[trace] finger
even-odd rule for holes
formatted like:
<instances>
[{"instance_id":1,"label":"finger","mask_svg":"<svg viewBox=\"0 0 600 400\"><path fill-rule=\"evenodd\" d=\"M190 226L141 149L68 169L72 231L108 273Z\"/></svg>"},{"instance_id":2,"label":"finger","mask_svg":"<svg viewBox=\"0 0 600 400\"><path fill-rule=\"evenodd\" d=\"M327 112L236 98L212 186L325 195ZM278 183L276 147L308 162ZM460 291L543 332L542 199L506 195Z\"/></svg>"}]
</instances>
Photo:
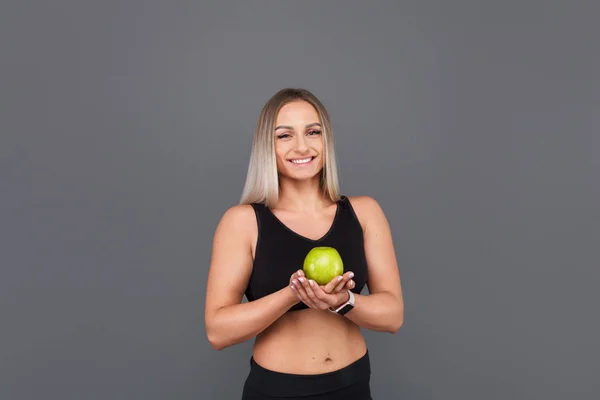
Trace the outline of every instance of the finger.
<instances>
[{"instance_id":1,"label":"finger","mask_svg":"<svg viewBox=\"0 0 600 400\"><path fill-rule=\"evenodd\" d=\"M343 290L346 286L348 282L347 280L343 280L334 288L333 293L337 293Z\"/></svg>"},{"instance_id":2,"label":"finger","mask_svg":"<svg viewBox=\"0 0 600 400\"><path fill-rule=\"evenodd\" d=\"M324 291L323 288L314 283L312 287L314 293L316 298L322 303L321 305L322 309L329 308L338 304L340 304L339 297L340 297L340 293L329 294ZM345 292L342 296L349 296Z\"/></svg>"},{"instance_id":3,"label":"finger","mask_svg":"<svg viewBox=\"0 0 600 400\"><path fill-rule=\"evenodd\" d=\"M295 280L293 279L297 279L301 276L300 274L300 270L299 270L295 272L291 275L290 280L291 281Z\"/></svg>"},{"instance_id":4,"label":"finger","mask_svg":"<svg viewBox=\"0 0 600 400\"><path fill-rule=\"evenodd\" d=\"M319 286L316 282L312 281L309 281L311 288L312 291L314 295L317 300L323 303L329 303L331 300L331 295L327 293L324 289L324 287Z\"/></svg>"},{"instance_id":5,"label":"finger","mask_svg":"<svg viewBox=\"0 0 600 400\"><path fill-rule=\"evenodd\" d=\"M307 279L303 277L298 278L297 292L299 293L302 300L305 304L311 308L318 308L318 304L315 303L313 299L315 294L313 294Z\"/></svg>"},{"instance_id":6,"label":"finger","mask_svg":"<svg viewBox=\"0 0 600 400\"><path fill-rule=\"evenodd\" d=\"M337 285L341 284L342 280L343 280L343 276L336 276L326 285L324 286L322 290L327 293L330 293L334 291Z\"/></svg>"},{"instance_id":7,"label":"finger","mask_svg":"<svg viewBox=\"0 0 600 400\"><path fill-rule=\"evenodd\" d=\"M303 284L308 297L313 304L322 309L328 307L327 303L322 301L316 296L315 291L320 289L315 281L311 280L303 279L304 280ZM315 288L314 290L312 289Z\"/></svg>"},{"instance_id":8,"label":"finger","mask_svg":"<svg viewBox=\"0 0 600 400\"><path fill-rule=\"evenodd\" d=\"M302 301L302 299L298 291L296 284L293 283L293 281L290 285L290 287L294 292L296 295L298 300L301 301Z\"/></svg>"},{"instance_id":9,"label":"finger","mask_svg":"<svg viewBox=\"0 0 600 400\"><path fill-rule=\"evenodd\" d=\"M310 308L314 309L318 309L318 307L314 304L313 303L307 295L305 291L302 287L301 285L299 286L294 286L294 289L293 289L296 293L298 300L303 303Z\"/></svg>"},{"instance_id":10,"label":"finger","mask_svg":"<svg viewBox=\"0 0 600 400\"><path fill-rule=\"evenodd\" d=\"M313 300L320 309L324 310L330 307L330 303L334 303L332 299L333 295L328 294L324 292L322 288L317 283L313 281L312 284L312 292L314 296Z\"/></svg>"},{"instance_id":11,"label":"finger","mask_svg":"<svg viewBox=\"0 0 600 400\"><path fill-rule=\"evenodd\" d=\"M346 287L346 288L350 290L351 288L352 290L355 286L355 282L352 280L351 280L347 282Z\"/></svg>"},{"instance_id":12,"label":"finger","mask_svg":"<svg viewBox=\"0 0 600 400\"><path fill-rule=\"evenodd\" d=\"M303 301L308 298L302 283L298 279L294 279L291 286L295 291L299 297Z\"/></svg>"},{"instance_id":13,"label":"finger","mask_svg":"<svg viewBox=\"0 0 600 400\"><path fill-rule=\"evenodd\" d=\"M339 282L337 286L335 287L334 292L339 292L343 290L347 286L347 282L349 282L354 275L354 273L350 271L345 274L344 273L343 279Z\"/></svg>"}]
</instances>

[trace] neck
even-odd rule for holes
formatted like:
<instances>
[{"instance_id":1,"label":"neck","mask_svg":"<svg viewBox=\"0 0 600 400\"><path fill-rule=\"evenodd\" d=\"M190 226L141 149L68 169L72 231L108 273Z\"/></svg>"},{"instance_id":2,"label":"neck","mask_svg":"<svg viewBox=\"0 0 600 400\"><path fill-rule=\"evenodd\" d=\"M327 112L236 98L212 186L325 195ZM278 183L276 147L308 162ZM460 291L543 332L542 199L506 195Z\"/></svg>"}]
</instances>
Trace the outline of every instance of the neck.
<instances>
[{"instance_id":1,"label":"neck","mask_svg":"<svg viewBox=\"0 0 600 400\"><path fill-rule=\"evenodd\" d=\"M318 211L332 204L332 201L324 195L320 187L320 177L317 176L309 180L297 181L282 176L280 179L280 187L279 198L277 208L305 212L311 212Z\"/></svg>"}]
</instances>

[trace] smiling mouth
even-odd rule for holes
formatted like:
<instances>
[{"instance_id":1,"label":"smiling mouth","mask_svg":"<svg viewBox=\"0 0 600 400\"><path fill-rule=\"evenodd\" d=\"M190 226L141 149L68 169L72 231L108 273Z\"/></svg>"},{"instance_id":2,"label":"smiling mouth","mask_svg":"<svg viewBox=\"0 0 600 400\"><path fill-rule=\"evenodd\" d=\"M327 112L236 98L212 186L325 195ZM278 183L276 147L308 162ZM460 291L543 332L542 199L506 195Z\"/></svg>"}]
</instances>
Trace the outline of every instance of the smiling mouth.
<instances>
[{"instance_id":1,"label":"smiling mouth","mask_svg":"<svg viewBox=\"0 0 600 400\"><path fill-rule=\"evenodd\" d=\"M296 165L304 165L308 164L317 157L311 156L309 157L292 159L288 160L290 162Z\"/></svg>"}]
</instances>

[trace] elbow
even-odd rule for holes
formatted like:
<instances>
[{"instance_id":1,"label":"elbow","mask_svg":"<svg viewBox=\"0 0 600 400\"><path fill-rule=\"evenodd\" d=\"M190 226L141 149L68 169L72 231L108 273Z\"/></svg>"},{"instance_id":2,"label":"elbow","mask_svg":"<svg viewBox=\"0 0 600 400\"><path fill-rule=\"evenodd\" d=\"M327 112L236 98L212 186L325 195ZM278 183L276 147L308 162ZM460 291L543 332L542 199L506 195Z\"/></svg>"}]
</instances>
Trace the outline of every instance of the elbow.
<instances>
[{"instance_id":1,"label":"elbow","mask_svg":"<svg viewBox=\"0 0 600 400\"><path fill-rule=\"evenodd\" d=\"M370 328L376 331L383 332L391 334L395 334L399 331L403 324L403 319L401 315L400 317L396 318L390 318L383 324L378 324L377 326L373 326Z\"/></svg>"},{"instance_id":2,"label":"elbow","mask_svg":"<svg viewBox=\"0 0 600 400\"><path fill-rule=\"evenodd\" d=\"M221 350L223 347L219 340L217 335L207 326L206 329L206 336L209 343L215 350Z\"/></svg>"},{"instance_id":3,"label":"elbow","mask_svg":"<svg viewBox=\"0 0 600 400\"><path fill-rule=\"evenodd\" d=\"M218 337L213 336L215 335L208 334L207 337L210 344L214 349L218 351L223 349L226 347L223 342L218 339Z\"/></svg>"},{"instance_id":4,"label":"elbow","mask_svg":"<svg viewBox=\"0 0 600 400\"><path fill-rule=\"evenodd\" d=\"M218 351L225 349L228 345L223 339L223 337L214 333L210 331L207 331L207 337L208 341L213 348Z\"/></svg>"},{"instance_id":5,"label":"elbow","mask_svg":"<svg viewBox=\"0 0 600 400\"><path fill-rule=\"evenodd\" d=\"M248 339L245 337L241 337L233 336L225 334L222 330L220 331L213 328L207 327L206 333L208 341L213 348L218 351L235 345L243 342Z\"/></svg>"},{"instance_id":6,"label":"elbow","mask_svg":"<svg viewBox=\"0 0 600 400\"><path fill-rule=\"evenodd\" d=\"M223 345L219 343L217 343L211 342L212 347L217 351L219 351L224 349L228 346Z\"/></svg>"},{"instance_id":7,"label":"elbow","mask_svg":"<svg viewBox=\"0 0 600 400\"><path fill-rule=\"evenodd\" d=\"M210 344L214 349L218 351L223 349L227 347L223 335L211 324L207 320L206 325L206 336Z\"/></svg>"},{"instance_id":8,"label":"elbow","mask_svg":"<svg viewBox=\"0 0 600 400\"><path fill-rule=\"evenodd\" d=\"M388 332L391 334L395 334L399 331L403 324L403 320L401 320L393 324L389 327Z\"/></svg>"},{"instance_id":9,"label":"elbow","mask_svg":"<svg viewBox=\"0 0 600 400\"><path fill-rule=\"evenodd\" d=\"M391 334L396 334L400 329L403 325L404 319L404 303L402 299L394 297L394 301L390 307L387 312L387 318L388 323L384 330Z\"/></svg>"},{"instance_id":10,"label":"elbow","mask_svg":"<svg viewBox=\"0 0 600 400\"><path fill-rule=\"evenodd\" d=\"M207 329L206 333L208 341L213 348L218 351L222 350L229 347L233 346L244 341L246 339L242 338L233 337L222 332L211 329Z\"/></svg>"},{"instance_id":11,"label":"elbow","mask_svg":"<svg viewBox=\"0 0 600 400\"><path fill-rule=\"evenodd\" d=\"M396 334L400 329L403 325L404 319L404 312L402 311L398 313L397 312L397 317L393 319L393 321L390 325L388 331L388 332L392 334Z\"/></svg>"}]
</instances>

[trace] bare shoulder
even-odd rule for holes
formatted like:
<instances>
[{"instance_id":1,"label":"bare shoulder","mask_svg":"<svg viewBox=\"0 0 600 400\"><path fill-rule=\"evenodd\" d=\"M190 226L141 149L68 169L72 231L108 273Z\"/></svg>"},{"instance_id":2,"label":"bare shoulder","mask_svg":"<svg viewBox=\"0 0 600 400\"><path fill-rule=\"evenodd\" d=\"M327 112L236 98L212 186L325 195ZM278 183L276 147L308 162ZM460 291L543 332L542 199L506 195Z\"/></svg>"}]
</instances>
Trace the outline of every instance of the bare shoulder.
<instances>
[{"instance_id":1,"label":"bare shoulder","mask_svg":"<svg viewBox=\"0 0 600 400\"><path fill-rule=\"evenodd\" d=\"M229 227L232 226L239 228L255 221L255 214L253 209L251 205L244 205L235 205L227 209L223 214L219 223L220 227L222 225Z\"/></svg>"},{"instance_id":2,"label":"bare shoulder","mask_svg":"<svg viewBox=\"0 0 600 400\"><path fill-rule=\"evenodd\" d=\"M358 195L356 196L348 196L348 198L354 207L358 207L362 209L367 209L367 210L376 208L380 208L378 201L371 196L365 195Z\"/></svg>"},{"instance_id":3,"label":"bare shoulder","mask_svg":"<svg viewBox=\"0 0 600 400\"><path fill-rule=\"evenodd\" d=\"M251 235L253 231L256 231L256 220L255 213L251 205L236 205L225 210L217 226L215 237L223 234L230 235L234 235L239 238Z\"/></svg>"},{"instance_id":4,"label":"bare shoulder","mask_svg":"<svg viewBox=\"0 0 600 400\"><path fill-rule=\"evenodd\" d=\"M385 219L385 215L383 210L378 201L372 197L367 195L360 195L358 196L347 196L350 202L354 211L362 226L364 230L370 221L381 219L381 218Z\"/></svg>"}]
</instances>

